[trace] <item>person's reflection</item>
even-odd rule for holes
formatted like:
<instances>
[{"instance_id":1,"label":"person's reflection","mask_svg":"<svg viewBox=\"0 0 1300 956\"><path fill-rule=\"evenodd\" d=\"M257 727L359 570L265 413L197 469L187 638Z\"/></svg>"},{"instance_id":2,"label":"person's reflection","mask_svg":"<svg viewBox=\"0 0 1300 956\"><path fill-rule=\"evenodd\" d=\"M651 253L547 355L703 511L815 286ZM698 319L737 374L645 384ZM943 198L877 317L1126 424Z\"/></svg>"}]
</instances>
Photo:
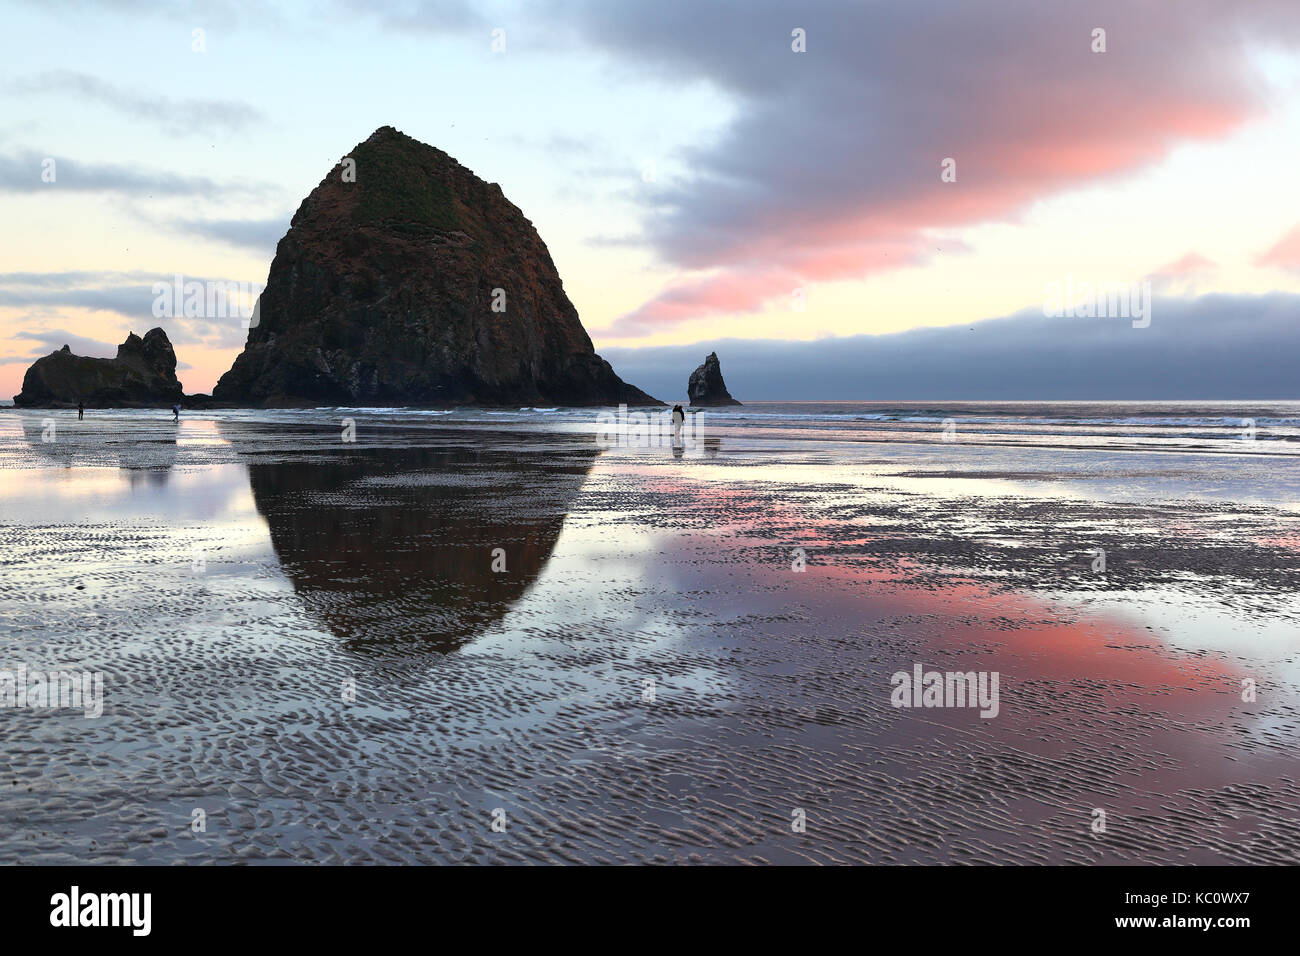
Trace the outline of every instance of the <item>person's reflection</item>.
<instances>
[{"instance_id":1,"label":"person's reflection","mask_svg":"<svg viewBox=\"0 0 1300 956\"><path fill-rule=\"evenodd\" d=\"M175 428L158 429L151 421L121 420L106 426L99 421L90 426L71 417L67 410L52 409L38 417L22 416L23 437L33 450L63 467L101 466L114 463L125 472L130 486L162 487L167 483L179 453Z\"/></svg>"},{"instance_id":2,"label":"person's reflection","mask_svg":"<svg viewBox=\"0 0 1300 956\"><path fill-rule=\"evenodd\" d=\"M438 650L453 650L502 618L539 575L554 549L568 509L583 485L596 453L576 446L559 454L515 454L465 449L399 448L316 452L296 461L248 464L255 505L268 524L273 548L305 607L331 631L356 649L381 651L409 641Z\"/></svg>"},{"instance_id":3,"label":"person's reflection","mask_svg":"<svg viewBox=\"0 0 1300 956\"><path fill-rule=\"evenodd\" d=\"M167 484L171 473L171 467L149 468L145 469L133 468L125 469L128 482L133 489L142 487L149 488L161 488Z\"/></svg>"}]
</instances>

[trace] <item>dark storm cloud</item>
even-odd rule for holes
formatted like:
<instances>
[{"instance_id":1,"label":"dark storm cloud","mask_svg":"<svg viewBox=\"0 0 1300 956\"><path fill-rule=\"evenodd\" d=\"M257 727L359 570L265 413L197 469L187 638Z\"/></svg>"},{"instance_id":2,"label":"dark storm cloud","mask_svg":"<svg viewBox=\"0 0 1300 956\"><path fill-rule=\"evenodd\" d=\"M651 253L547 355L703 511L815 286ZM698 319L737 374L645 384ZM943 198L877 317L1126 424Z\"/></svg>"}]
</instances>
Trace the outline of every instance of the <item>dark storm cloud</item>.
<instances>
[{"instance_id":1,"label":"dark storm cloud","mask_svg":"<svg viewBox=\"0 0 1300 956\"><path fill-rule=\"evenodd\" d=\"M1133 328L1129 319L1047 318L1038 310L956 327L918 329L887 335L831 338L808 342L727 339L682 346L600 349L622 377L666 401L684 396L688 376L710 351L717 351L729 390L740 400L831 400L1204 399L1227 398L1300 399L1300 295L1277 293L1264 296L1209 295L1193 300L1155 299L1149 328Z\"/></svg>"}]
</instances>

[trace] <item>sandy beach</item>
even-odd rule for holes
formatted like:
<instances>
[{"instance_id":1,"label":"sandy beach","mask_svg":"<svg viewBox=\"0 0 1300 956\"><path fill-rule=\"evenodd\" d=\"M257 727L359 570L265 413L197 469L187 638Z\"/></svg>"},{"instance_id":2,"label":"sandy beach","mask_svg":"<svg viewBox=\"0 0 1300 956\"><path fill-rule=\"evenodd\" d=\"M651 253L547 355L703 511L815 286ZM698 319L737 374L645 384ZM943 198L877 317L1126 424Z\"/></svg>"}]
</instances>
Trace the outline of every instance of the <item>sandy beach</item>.
<instances>
[{"instance_id":1,"label":"sandy beach","mask_svg":"<svg viewBox=\"0 0 1300 956\"><path fill-rule=\"evenodd\" d=\"M1177 423L1114 424L1112 413L978 420L968 408L909 416L756 410L711 417L690 447L601 447L591 439L594 413L208 412L173 423L161 412L0 412L0 626L6 637L2 667L103 673L103 716L18 706L0 709L0 863L173 862L1300 863L1300 458L1284 422L1248 444L1186 407ZM891 676L923 670L998 674L997 715L967 707L895 707ZM355 419L355 442L341 440L342 418ZM940 434L946 416L958 422L954 441ZM41 440L49 417L58 415L54 441Z\"/></svg>"}]
</instances>

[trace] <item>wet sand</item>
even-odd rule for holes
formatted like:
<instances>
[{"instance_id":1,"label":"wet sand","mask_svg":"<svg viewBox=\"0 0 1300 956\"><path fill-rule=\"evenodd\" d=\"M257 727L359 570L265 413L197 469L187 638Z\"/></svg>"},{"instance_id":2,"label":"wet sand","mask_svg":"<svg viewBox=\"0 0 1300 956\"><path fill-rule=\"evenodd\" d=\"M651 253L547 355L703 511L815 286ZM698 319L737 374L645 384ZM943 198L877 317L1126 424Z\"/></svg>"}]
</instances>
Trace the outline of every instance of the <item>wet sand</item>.
<instances>
[{"instance_id":1,"label":"wet sand","mask_svg":"<svg viewBox=\"0 0 1300 956\"><path fill-rule=\"evenodd\" d=\"M1293 494L1300 462L1225 455L827 442L757 448L729 435L691 448L598 448L583 435L359 422L356 443L342 443L334 418L270 424L214 417L181 423L142 413L61 426L55 443L41 442L41 415L0 415L0 622L6 666L102 670L105 714L0 708L0 862L131 862L1300 863L1300 505ZM891 675L919 664L939 670L999 673L1000 710L891 707ZM1257 700L1242 701L1242 680L1256 680ZM1106 571L1092 570L1096 548L1106 549Z\"/></svg>"}]
</instances>

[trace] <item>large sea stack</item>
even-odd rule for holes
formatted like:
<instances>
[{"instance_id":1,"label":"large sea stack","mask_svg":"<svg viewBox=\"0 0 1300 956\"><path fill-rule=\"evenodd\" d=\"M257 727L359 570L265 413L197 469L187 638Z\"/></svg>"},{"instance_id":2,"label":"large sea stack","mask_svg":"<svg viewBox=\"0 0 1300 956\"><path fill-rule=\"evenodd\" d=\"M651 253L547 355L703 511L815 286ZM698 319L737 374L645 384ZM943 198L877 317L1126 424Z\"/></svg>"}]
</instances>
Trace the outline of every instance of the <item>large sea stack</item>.
<instances>
[{"instance_id":1,"label":"large sea stack","mask_svg":"<svg viewBox=\"0 0 1300 956\"><path fill-rule=\"evenodd\" d=\"M736 400L728 393L723 379L717 354L713 352L708 355L703 363L690 375L688 383L688 396L690 404L697 407L712 406L738 406L743 404Z\"/></svg>"},{"instance_id":2,"label":"large sea stack","mask_svg":"<svg viewBox=\"0 0 1300 956\"><path fill-rule=\"evenodd\" d=\"M338 164L301 204L277 249L245 349L214 389L215 401L248 405L572 405L661 404L638 389L623 382L593 348L546 247L528 219L503 194L499 186L483 181L444 152L383 126Z\"/></svg>"},{"instance_id":3,"label":"large sea stack","mask_svg":"<svg viewBox=\"0 0 1300 956\"><path fill-rule=\"evenodd\" d=\"M74 355L68 345L34 362L24 376L22 391L13 398L17 407L68 407L83 402L90 407L168 407L183 400L182 387L175 375L177 358L164 329L154 328L141 337L132 332L118 348L115 359L97 358Z\"/></svg>"}]
</instances>

